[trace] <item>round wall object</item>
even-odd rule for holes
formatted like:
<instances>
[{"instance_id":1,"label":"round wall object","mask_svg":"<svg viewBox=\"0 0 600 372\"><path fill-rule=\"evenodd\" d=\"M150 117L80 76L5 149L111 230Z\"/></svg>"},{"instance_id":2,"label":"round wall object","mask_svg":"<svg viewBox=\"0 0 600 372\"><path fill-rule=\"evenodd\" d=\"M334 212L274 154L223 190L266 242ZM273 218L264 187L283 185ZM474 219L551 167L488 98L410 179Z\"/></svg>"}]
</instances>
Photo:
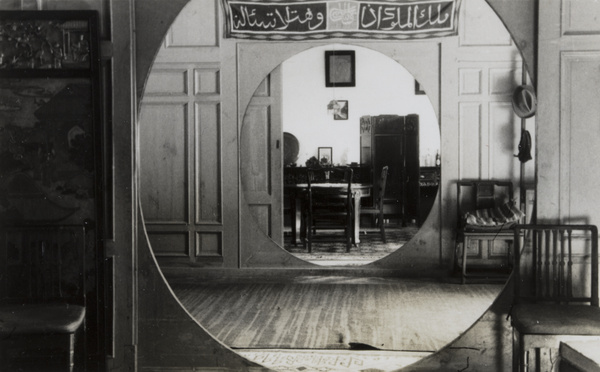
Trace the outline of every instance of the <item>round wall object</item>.
<instances>
[{"instance_id":1,"label":"round wall object","mask_svg":"<svg viewBox=\"0 0 600 372\"><path fill-rule=\"evenodd\" d=\"M299 142L297 138L292 134L284 131L284 143L283 147L284 153L284 165L289 165L294 163L298 160L299 148Z\"/></svg>"},{"instance_id":2,"label":"round wall object","mask_svg":"<svg viewBox=\"0 0 600 372\"><path fill-rule=\"evenodd\" d=\"M532 86L526 85L520 85L514 90L512 98L512 103L513 109L517 116L521 118L529 118L533 116L536 112L537 106L537 102L536 95L534 90Z\"/></svg>"}]
</instances>

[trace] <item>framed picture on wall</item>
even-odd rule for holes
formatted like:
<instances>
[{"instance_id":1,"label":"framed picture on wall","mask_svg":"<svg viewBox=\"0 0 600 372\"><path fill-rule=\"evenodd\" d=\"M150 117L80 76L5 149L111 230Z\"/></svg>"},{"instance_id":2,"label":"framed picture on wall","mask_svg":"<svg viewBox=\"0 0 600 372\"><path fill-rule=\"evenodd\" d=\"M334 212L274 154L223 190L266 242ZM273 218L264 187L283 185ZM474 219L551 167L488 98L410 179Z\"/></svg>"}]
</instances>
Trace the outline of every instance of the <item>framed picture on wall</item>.
<instances>
[{"instance_id":1,"label":"framed picture on wall","mask_svg":"<svg viewBox=\"0 0 600 372\"><path fill-rule=\"evenodd\" d=\"M320 164L325 165L331 165L332 163L332 147L319 147L318 150L318 157Z\"/></svg>"},{"instance_id":2,"label":"framed picture on wall","mask_svg":"<svg viewBox=\"0 0 600 372\"><path fill-rule=\"evenodd\" d=\"M326 87L355 87L355 51L349 50L343 51L325 51L325 67Z\"/></svg>"},{"instance_id":3,"label":"framed picture on wall","mask_svg":"<svg viewBox=\"0 0 600 372\"><path fill-rule=\"evenodd\" d=\"M337 107L334 112L333 114L334 120L348 120L348 101L346 100L337 100Z\"/></svg>"}]
</instances>

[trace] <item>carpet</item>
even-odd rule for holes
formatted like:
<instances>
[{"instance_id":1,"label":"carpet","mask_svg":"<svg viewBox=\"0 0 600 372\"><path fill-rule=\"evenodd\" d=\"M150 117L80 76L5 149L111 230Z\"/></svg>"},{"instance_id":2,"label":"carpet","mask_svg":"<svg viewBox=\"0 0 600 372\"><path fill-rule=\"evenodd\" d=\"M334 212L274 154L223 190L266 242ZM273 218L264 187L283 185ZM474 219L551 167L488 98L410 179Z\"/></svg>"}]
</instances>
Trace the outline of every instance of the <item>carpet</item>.
<instances>
[{"instance_id":1,"label":"carpet","mask_svg":"<svg viewBox=\"0 0 600 372\"><path fill-rule=\"evenodd\" d=\"M346 246L342 238L341 231L339 240L332 240L329 235L327 240L321 240L317 233L313 247L313 252L309 253L300 245L295 246L291 243L289 238L285 238L285 249L297 257L306 261L323 266L358 266L367 264L380 259L386 256L400 248L410 240L418 232L419 228L415 226L401 228L397 227L386 228L386 244L382 240L378 229L373 229L363 230L360 235L360 242L357 246L353 246L349 252L346 252Z\"/></svg>"},{"instance_id":2,"label":"carpet","mask_svg":"<svg viewBox=\"0 0 600 372\"><path fill-rule=\"evenodd\" d=\"M325 350L292 350L270 349L257 350L251 349L243 349L236 352L248 359L270 369L280 372L373 372L394 371L416 362L432 353L422 352L367 351Z\"/></svg>"}]
</instances>

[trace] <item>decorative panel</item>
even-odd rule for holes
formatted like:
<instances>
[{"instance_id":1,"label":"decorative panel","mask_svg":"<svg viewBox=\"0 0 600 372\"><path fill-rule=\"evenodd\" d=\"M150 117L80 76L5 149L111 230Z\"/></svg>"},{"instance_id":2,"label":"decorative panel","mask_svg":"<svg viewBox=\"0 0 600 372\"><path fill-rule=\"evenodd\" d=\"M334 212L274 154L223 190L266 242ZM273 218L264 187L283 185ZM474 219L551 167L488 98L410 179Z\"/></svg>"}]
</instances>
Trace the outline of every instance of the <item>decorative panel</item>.
<instances>
[{"instance_id":1,"label":"decorative panel","mask_svg":"<svg viewBox=\"0 0 600 372\"><path fill-rule=\"evenodd\" d=\"M188 47L217 46L218 42L217 33L216 0L197 0L189 2L179 15L169 31L166 39L167 43L167 48L174 47Z\"/></svg>"},{"instance_id":2,"label":"decorative panel","mask_svg":"<svg viewBox=\"0 0 600 372\"><path fill-rule=\"evenodd\" d=\"M596 1L568 0L562 0L562 31L564 35L585 35L600 34L600 23L597 16L600 14L600 2Z\"/></svg>"},{"instance_id":3,"label":"decorative panel","mask_svg":"<svg viewBox=\"0 0 600 372\"><path fill-rule=\"evenodd\" d=\"M485 1L475 0L463 0L461 7L461 15L459 25L461 29L459 33L460 46L506 46L511 45L511 39L503 24L499 18Z\"/></svg>"},{"instance_id":4,"label":"decorative panel","mask_svg":"<svg viewBox=\"0 0 600 372\"><path fill-rule=\"evenodd\" d=\"M188 75L187 70L177 70L173 69L165 70L154 69L149 76L146 87L146 94L151 95L184 95L188 94Z\"/></svg>"},{"instance_id":5,"label":"decorative panel","mask_svg":"<svg viewBox=\"0 0 600 372\"><path fill-rule=\"evenodd\" d=\"M185 223L187 219L187 202L188 198L187 175L187 146L186 142L187 130L187 104L152 103L154 104L143 104L140 117L141 126L140 131L140 160L141 164L140 179L141 203L144 213L146 223L159 222L174 222Z\"/></svg>"},{"instance_id":6,"label":"decorative panel","mask_svg":"<svg viewBox=\"0 0 600 372\"><path fill-rule=\"evenodd\" d=\"M244 155L247 161L244 162L249 169L243 169L243 177L244 187L247 192L263 192L270 193L270 168L271 164L270 159L270 108L269 106L256 106L250 105L247 110L242 131L242 142L253 141L254 143L241 147L245 149Z\"/></svg>"},{"instance_id":7,"label":"decorative panel","mask_svg":"<svg viewBox=\"0 0 600 372\"><path fill-rule=\"evenodd\" d=\"M188 251L189 241L187 232L179 232L175 233L171 232L148 232L148 236L155 255L160 256L188 256Z\"/></svg>"},{"instance_id":8,"label":"decorative panel","mask_svg":"<svg viewBox=\"0 0 600 372\"><path fill-rule=\"evenodd\" d=\"M482 69L459 69L459 95L477 95L482 93Z\"/></svg>"},{"instance_id":9,"label":"decorative panel","mask_svg":"<svg viewBox=\"0 0 600 372\"><path fill-rule=\"evenodd\" d=\"M459 103L459 130L460 146L459 150L460 162L460 179L466 179L470 178L475 179L480 178L480 148L481 134L480 130L481 122L481 103Z\"/></svg>"},{"instance_id":10,"label":"decorative panel","mask_svg":"<svg viewBox=\"0 0 600 372\"><path fill-rule=\"evenodd\" d=\"M590 185L598 185L600 181L600 173L593 171L597 168L598 157L596 152L600 147L600 105L589 103L594 102L600 102L600 52L564 52L561 56L561 115L560 126L561 130L560 155L560 216L579 222L591 223L600 220L600 213L597 208L600 203L600 193L596 192Z\"/></svg>"},{"instance_id":11,"label":"decorative panel","mask_svg":"<svg viewBox=\"0 0 600 372\"><path fill-rule=\"evenodd\" d=\"M496 179L507 179L518 180L519 175L518 170L519 170L518 159L513 156L518 153L518 144L520 137L520 119L513 113L511 102L492 102L489 106L489 131L490 129L489 138L494 140L489 140L490 162L490 177Z\"/></svg>"},{"instance_id":12,"label":"decorative panel","mask_svg":"<svg viewBox=\"0 0 600 372\"><path fill-rule=\"evenodd\" d=\"M216 69L194 69L194 94L219 94L220 90L219 79L220 79L219 70L215 68Z\"/></svg>"},{"instance_id":13,"label":"decorative panel","mask_svg":"<svg viewBox=\"0 0 600 372\"><path fill-rule=\"evenodd\" d=\"M203 232L201 233L197 233L196 238L196 251L195 253L197 257L208 256L222 256L222 234L219 232Z\"/></svg>"},{"instance_id":14,"label":"decorative panel","mask_svg":"<svg viewBox=\"0 0 600 372\"><path fill-rule=\"evenodd\" d=\"M489 73L489 95L512 95L513 91L516 86L520 85L520 68L518 72L515 68L490 68Z\"/></svg>"},{"instance_id":15,"label":"decorative panel","mask_svg":"<svg viewBox=\"0 0 600 372\"><path fill-rule=\"evenodd\" d=\"M196 223L216 223L221 222L222 213L221 186L221 166L220 155L221 151L220 104L216 103L196 103L195 108L195 135L196 193Z\"/></svg>"},{"instance_id":16,"label":"decorative panel","mask_svg":"<svg viewBox=\"0 0 600 372\"><path fill-rule=\"evenodd\" d=\"M249 206L252 214L255 218L258 225L258 230L266 232L268 236L272 236L271 225L271 209L270 205L264 205L254 204Z\"/></svg>"}]
</instances>

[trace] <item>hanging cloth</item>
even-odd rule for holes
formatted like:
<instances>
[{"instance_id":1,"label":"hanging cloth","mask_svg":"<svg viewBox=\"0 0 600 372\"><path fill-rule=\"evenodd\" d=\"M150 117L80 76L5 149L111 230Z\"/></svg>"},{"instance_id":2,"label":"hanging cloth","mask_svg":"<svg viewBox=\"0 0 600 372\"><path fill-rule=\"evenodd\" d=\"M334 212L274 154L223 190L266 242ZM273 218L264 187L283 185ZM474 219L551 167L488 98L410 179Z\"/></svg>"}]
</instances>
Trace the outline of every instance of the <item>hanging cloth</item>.
<instances>
[{"instance_id":1,"label":"hanging cloth","mask_svg":"<svg viewBox=\"0 0 600 372\"><path fill-rule=\"evenodd\" d=\"M518 155L514 155L523 163L524 163L532 159L531 153L531 149L532 143L530 133L526 130L522 130L521 137L518 147Z\"/></svg>"}]
</instances>

